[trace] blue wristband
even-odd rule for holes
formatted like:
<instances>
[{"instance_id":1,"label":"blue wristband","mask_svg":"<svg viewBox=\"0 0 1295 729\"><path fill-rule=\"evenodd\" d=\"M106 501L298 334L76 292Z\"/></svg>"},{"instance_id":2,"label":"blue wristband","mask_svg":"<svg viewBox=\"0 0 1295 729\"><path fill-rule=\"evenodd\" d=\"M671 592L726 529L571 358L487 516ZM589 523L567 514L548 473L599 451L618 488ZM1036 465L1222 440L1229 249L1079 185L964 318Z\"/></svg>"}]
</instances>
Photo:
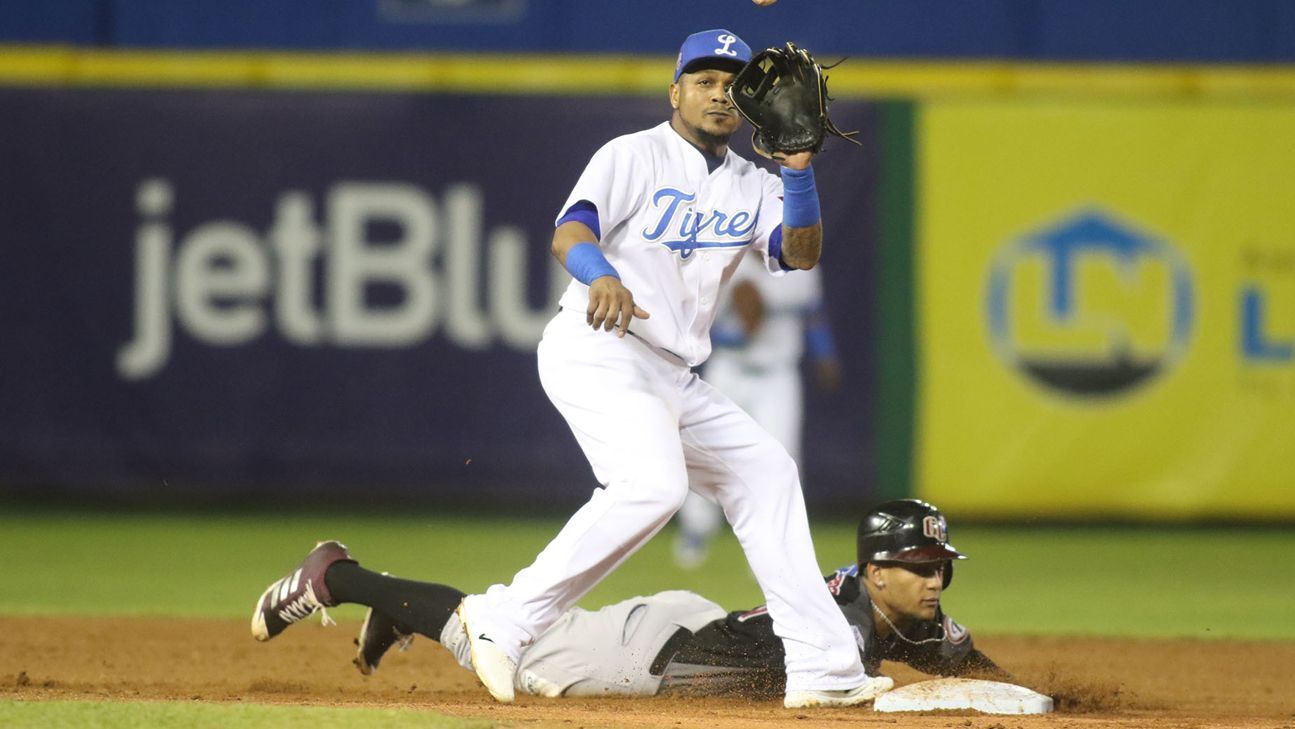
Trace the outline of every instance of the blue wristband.
<instances>
[{"instance_id":1,"label":"blue wristband","mask_svg":"<svg viewBox=\"0 0 1295 729\"><path fill-rule=\"evenodd\" d=\"M794 170L783 166L781 173L784 189L783 224L794 229L812 226L820 220L821 216L820 206L812 167L801 170Z\"/></svg>"},{"instance_id":2,"label":"blue wristband","mask_svg":"<svg viewBox=\"0 0 1295 729\"><path fill-rule=\"evenodd\" d=\"M836 348L831 331L826 326L819 326L808 329L806 335L809 352L814 360L830 359L836 357Z\"/></svg>"},{"instance_id":3,"label":"blue wristband","mask_svg":"<svg viewBox=\"0 0 1295 729\"><path fill-rule=\"evenodd\" d=\"M618 272L607 260L597 244L589 242L583 242L573 245L566 253L565 266L575 279L587 285L591 284L595 279L610 275L620 280Z\"/></svg>"}]
</instances>

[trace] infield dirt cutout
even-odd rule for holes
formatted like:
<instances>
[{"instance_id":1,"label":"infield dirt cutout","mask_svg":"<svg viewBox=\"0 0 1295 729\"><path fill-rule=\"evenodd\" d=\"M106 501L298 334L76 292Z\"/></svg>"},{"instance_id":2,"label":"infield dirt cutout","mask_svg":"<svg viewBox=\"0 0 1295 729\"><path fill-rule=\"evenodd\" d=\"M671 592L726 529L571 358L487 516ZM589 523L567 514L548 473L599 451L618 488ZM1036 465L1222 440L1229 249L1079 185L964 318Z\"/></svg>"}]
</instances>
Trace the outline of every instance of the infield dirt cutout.
<instances>
[{"instance_id":1,"label":"infield dirt cutout","mask_svg":"<svg viewBox=\"0 0 1295 729\"><path fill-rule=\"evenodd\" d=\"M788 711L778 701L702 698L545 699L522 696L512 705L498 705L437 643L419 637L407 653L391 652L375 675L365 678L350 664L358 622L323 628L316 620L291 629L267 644L254 642L246 621L127 618L50 618L0 617L0 699L36 700L67 699L112 701L167 700L421 709L520 727L703 727L711 728L870 725L983 729L1034 727L1098 729L1109 727L1252 727L1295 729L1295 642L1273 643L1182 640L1140 640L976 635L977 643L1024 685L1055 697L1056 714L1033 717L987 716L962 711L911 715L876 714L870 708ZM888 662L882 669L901 685L923 679L924 675Z\"/></svg>"}]
</instances>

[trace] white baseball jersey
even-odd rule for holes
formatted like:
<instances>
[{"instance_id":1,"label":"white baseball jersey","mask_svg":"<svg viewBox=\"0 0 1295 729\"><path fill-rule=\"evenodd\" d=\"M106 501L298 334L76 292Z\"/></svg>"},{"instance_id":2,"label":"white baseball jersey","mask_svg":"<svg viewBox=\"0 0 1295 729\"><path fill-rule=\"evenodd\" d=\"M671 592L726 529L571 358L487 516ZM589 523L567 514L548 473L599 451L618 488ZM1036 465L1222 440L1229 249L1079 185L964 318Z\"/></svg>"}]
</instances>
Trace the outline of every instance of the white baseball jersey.
<instances>
[{"instance_id":1,"label":"white baseball jersey","mask_svg":"<svg viewBox=\"0 0 1295 729\"><path fill-rule=\"evenodd\" d=\"M748 248L760 252L768 271L781 276L781 264L769 255L770 237L782 224L782 180L729 150L721 166L709 173L704 156L665 122L651 129L615 138L594 154L557 218L582 199L597 206L603 256L615 267L638 305L652 316L632 321L631 331L650 344L670 352L690 366L698 365L710 355L710 333L723 287ZM588 286L574 279L560 301L564 308L585 312L588 304Z\"/></svg>"}]
</instances>

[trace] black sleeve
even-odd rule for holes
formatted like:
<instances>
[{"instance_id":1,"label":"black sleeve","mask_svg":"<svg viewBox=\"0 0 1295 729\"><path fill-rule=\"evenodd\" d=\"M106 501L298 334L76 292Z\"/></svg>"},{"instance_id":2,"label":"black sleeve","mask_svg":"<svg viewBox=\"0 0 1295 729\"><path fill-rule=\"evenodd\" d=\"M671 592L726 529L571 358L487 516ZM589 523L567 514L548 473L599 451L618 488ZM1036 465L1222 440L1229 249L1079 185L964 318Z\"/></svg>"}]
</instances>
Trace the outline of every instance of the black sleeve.
<instances>
[{"instance_id":1,"label":"black sleeve","mask_svg":"<svg viewBox=\"0 0 1295 729\"><path fill-rule=\"evenodd\" d=\"M1012 675L997 665L993 660L977 649L973 648L962 662L954 667L957 672L951 675L1006 681L1011 681Z\"/></svg>"},{"instance_id":2,"label":"black sleeve","mask_svg":"<svg viewBox=\"0 0 1295 729\"><path fill-rule=\"evenodd\" d=\"M773 623L765 605L743 612L733 612L724 618L713 621L695 633L694 639L677 655L676 660L687 664L741 668L767 668L785 671L785 652L781 639L774 634ZM849 571L845 569L824 577L830 591L838 605L849 605L860 593L854 579L847 580L842 576Z\"/></svg>"},{"instance_id":3,"label":"black sleeve","mask_svg":"<svg viewBox=\"0 0 1295 729\"><path fill-rule=\"evenodd\" d=\"M955 652L936 650L899 649L891 659L902 662L922 672L935 675L986 678L1001 680L1010 678L1009 674L997 665L987 656L973 646L968 649Z\"/></svg>"},{"instance_id":4,"label":"black sleeve","mask_svg":"<svg viewBox=\"0 0 1295 729\"><path fill-rule=\"evenodd\" d=\"M686 664L740 668L762 668L775 666L781 670L784 664L784 650L781 640L774 634L772 621L766 613L754 616L749 613L734 612L724 618L713 621L694 633L694 637L676 653L675 660Z\"/></svg>"},{"instance_id":5,"label":"black sleeve","mask_svg":"<svg viewBox=\"0 0 1295 729\"><path fill-rule=\"evenodd\" d=\"M731 613L725 618L713 621L695 632L693 636L674 656L672 663L734 669L732 673L726 673L729 693L752 697L776 696L783 692L786 683L784 646L774 632L771 618L760 610L744 613Z\"/></svg>"},{"instance_id":6,"label":"black sleeve","mask_svg":"<svg viewBox=\"0 0 1295 729\"><path fill-rule=\"evenodd\" d=\"M946 615L940 614L935 620L925 624L924 629L918 635L921 639L917 645L896 641L889 642L885 658L904 663L924 673L943 676L964 676L1002 680L1009 679L1010 675L998 666L987 656L976 648L969 632Z\"/></svg>"}]
</instances>

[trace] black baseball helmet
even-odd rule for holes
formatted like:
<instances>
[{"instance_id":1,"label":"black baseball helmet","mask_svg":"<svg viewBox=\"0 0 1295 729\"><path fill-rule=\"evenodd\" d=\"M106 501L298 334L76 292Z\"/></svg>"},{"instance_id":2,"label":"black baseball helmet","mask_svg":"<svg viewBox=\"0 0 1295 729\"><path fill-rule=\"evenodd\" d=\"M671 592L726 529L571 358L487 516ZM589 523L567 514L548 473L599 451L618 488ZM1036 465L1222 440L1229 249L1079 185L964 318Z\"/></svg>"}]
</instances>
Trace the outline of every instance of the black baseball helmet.
<instances>
[{"instance_id":1,"label":"black baseball helmet","mask_svg":"<svg viewBox=\"0 0 1295 729\"><path fill-rule=\"evenodd\" d=\"M857 540L858 565L862 566L870 562L893 562L915 564L938 562L950 562L945 566L943 583L946 588L952 580L952 561L967 558L948 543L947 524L945 517L935 506L917 499L901 499L880 504L868 513L859 524Z\"/></svg>"}]
</instances>

